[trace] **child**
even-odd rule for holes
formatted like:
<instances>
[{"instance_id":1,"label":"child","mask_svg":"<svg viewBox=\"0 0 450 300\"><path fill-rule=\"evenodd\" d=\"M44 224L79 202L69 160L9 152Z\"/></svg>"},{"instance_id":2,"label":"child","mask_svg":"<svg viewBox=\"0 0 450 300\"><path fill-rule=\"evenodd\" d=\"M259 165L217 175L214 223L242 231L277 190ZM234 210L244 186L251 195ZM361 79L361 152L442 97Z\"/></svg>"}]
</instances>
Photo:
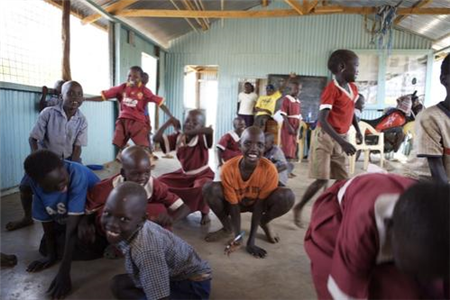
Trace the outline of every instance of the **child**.
<instances>
[{"instance_id":1,"label":"child","mask_svg":"<svg viewBox=\"0 0 450 300\"><path fill-rule=\"evenodd\" d=\"M83 91L81 85L75 81L68 81L62 87L62 102L54 106L48 107L41 112L35 125L30 133L29 142L32 153L40 149L46 149L51 151L61 158L77 162L81 162L81 157L82 147L87 145L88 124L86 118L79 109L83 102ZM10 222L5 226L7 230L14 230L33 224L31 216L32 195L29 182L29 178L25 175L22 180L19 187L21 200L25 215L22 220Z\"/></svg>"},{"instance_id":2,"label":"child","mask_svg":"<svg viewBox=\"0 0 450 300\"><path fill-rule=\"evenodd\" d=\"M238 94L238 116L245 120L246 127L252 126L254 122L254 109L258 96L254 91L254 86L249 82L245 82L244 87L244 91Z\"/></svg>"},{"instance_id":3,"label":"child","mask_svg":"<svg viewBox=\"0 0 450 300\"><path fill-rule=\"evenodd\" d=\"M278 146L274 145L274 135L271 133L265 133L265 148L264 157L270 160L274 164L277 169L279 178L279 186L286 186L288 179L288 163L282 150Z\"/></svg>"},{"instance_id":4,"label":"child","mask_svg":"<svg viewBox=\"0 0 450 300\"><path fill-rule=\"evenodd\" d=\"M418 158L410 164L415 167L412 171L416 175L421 175L427 177L431 176L433 180L445 183L450 181L450 55L447 55L441 66L441 71L440 80L442 85L446 88L447 94L445 100L437 104L428 108L424 111L420 113L416 121L416 126L415 151Z\"/></svg>"},{"instance_id":5,"label":"child","mask_svg":"<svg viewBox=\"0 0 450 300\"><path fill-rule=\"evenodd\" d=\"M111 282L111 289L114 296L118 299L146 299L150 300L163 299L200 299L209 299L211 279L211 269L208 263L202 260L190 245L170 232L153 223L146 220L147 195L144 188L137 183L125 182L114 188L107 200L102 218L102 224L104 228L109 242L118 245L125 256L125 267L128 274L116 275Z\"/></svg>"},{"instance_id":6,"label":"child","mask_svg":"<svg viewBox=\"0 0 450 300\"><path fill-rule=\"evenodd\" d=\"M282 99L282 103L280 113L283 118L281 133L281 141L282 149L285 155L288 160L294 160L296 157L298 134L301 118L301 104L298 98L302 87L299 83L295 82L291 82L289 85L289 95L287 95Z\"/></svg>"},{"instance_id":7,"label":"child","mask_svg":"<svg viewBox=\"0 0 450 300\"><path fill-rule=\"evenodd\" d=\"M60 103L61 98L61 92L63 84L67 81L61 80L57 80L54 86L53 92L53 96L48 100L46 100L46 99L48 92L48 88L45 86L42 87L42 94L41 98L39 102L39 112L40 112L45 108L50 106L54 106Z\"/></svg>"},{"instance_id":8,"label":"child","mask_svg":"<svg viewBox=\"0 0 450 300\"><path fill-rule=\"evenodd\" d=\"M318 198L313 208L310 225L305 237L305 249L311 261L311 272L319 300L320 299L448 299L449 253L450 208L449 204L450 190L449 185L427 184L416 184L414 180L392 174L363 174L346 181L337 182Z\"/></svg>"},{"instance_id":9,"label":"child","mask_svg":"<svg viewBox=\"0 0 450 300\"><path fill-rule=\"evenodd\" d=\"M101 232L100 220L106 200L111 191L121 183L126 181L134 182L143 186L146 192L148 201L147 210L147 215L150 220L164 227L169 227L174 223L186 217L190 212L189 207L177 196L169 191L167 186L155 178L151 176L151 169L150 160L146 152L142 147L136 146L132 146L125 149L122 153L122 167L119 174L103 180L94 186L88 193L86 205L86 213L94 215L96 227Z\"/></svg>"},{"instance_id":10,"label":"child","mask_svg":"<svg viewBox=\"0 0 450 300\"><path fill-rule=\"evenodd\" d=\"M210 222L209 214L209 208L203 199L202 192L203 185L214 178L214 172L208 167L208 149L212 147L213 141L213 129L209 127L205 127L205 117L200 110L190 110L186 118L183 127L183 132L178 131L168 136L164 135L165 130L171 125L177 130L177 120L171 118L157 131L154 137L154 142L159 143L163 152L166 153L176 150L176 154L181 166L179 170L162 175L158 179L169 187L169 191L179 196L190 208L191 212L200 211L202 215L201 221L201 225L205 225Z\"/></svg>"},{"instance_id":11,"label":"child","mask_svg":"<svg viewBox=\"0 0 450 300\"><path fill-rule=\"evenodd\" d=\"M100 180L90 169L78 163L61 160L59 156L49 150L39 150L29 155L24 162L25 173L30 177L30 185L34 196L32 216L37 221L42 222L45 242L40 249L45 258L33 262L27 267L27 272L36 272L50 267L62 256L62 260L59 270L48 291L53 299L59 299L68 294L71 288L70 270L72 259L86 260L101 257L105 244L98 239L96 244L89 247L77 239L77 229L80 217L84 212L87 191Z\"/></svg>"},{"instance_id":12,"label":"child","mask_svg":"<svg viewBox=\"0 0 450 300\"><path fill-rule=\"evenodd\" d=\"M238 117L233 120L234 131L230 131L221 137L220 141L216 145L218 152L218 157L219 167L223 165L223 163L236 156L241 155L239 147L239 141L242 133L246 127L246 124L243 118Z\"/></svg>"},{"instance_id":13,"label":"child","mask_svg":"<svg viewBox=\"0 0 450 300\"><path fill-rule=\"evenodd\" d=\"M313 149L311 149L311 156L309 164L310 170L310 177L316 179L307 189L302 199L294 208L294 220L296 225L301 227L301 211L304 206L316 193L316 192L327 184L329 179L343 180L348 178L347 163L347 155L354 155L356 151L355 147L347 141L347 133L352 123L356 130L358 143L363 139L354 112L354 105L358 98L358 89L354 83L358 70L359 61L357 55L353 52L349 50L336 50L331 55L328 61L328 68L333 74L335 78L327 86L321 96L321 103L319 109L319 123L312 138Z\"/></svg>"},{"instance_id":14,"label":"child","mask_svg":"<svg viewBox=\"0 0 450 300\"><path fill-rule=\"evenodd\" d=\"M248 253L256 257L264 258L267 252L263 249L255 245L255 238L258 226L263 229L269 242L274 243L279 242L279 238L272 230L269 224L272 220L281 216L288 212L293 206L295 199L293 192L289 189L278 186L278 173L275 167L270 161L263 157L265 146L264 134L260 128L253 126L246 129L242 135L240 143L243 156L236 157L223 164L220 182L214 182L205 186L204 191L205 199L224 227L218 231L210 233L204 238L209 243L220 239L237 237L241 231L240 212L252 212L252 218L251 227L246 249Z\"/></svg>"},{"instance_id":15,"label":"child","mask_svg":"<svg viewBox=\"0 0 450 300\"><path fill-rule=\"evenodd\" d=\"M148 115L146 117L147 106L149 102L155 102L171 119L173 117L168 108L163 104L164 99L153 94L150 90L146 88L142 82L143 70L137 66L132 66L129 71L127 82L102 92L100 96L88 98L85 100L94 101L102 101L116 97L120 104L120 113L117 121L113 140L113 144L118 147L120 152L125 147L130 138L136 145L145 147L150 153L150 141L149 137L150 129L149 125L150 121ZM179 122L175 118L175 122Z\"/></svg>"}]
</instances>

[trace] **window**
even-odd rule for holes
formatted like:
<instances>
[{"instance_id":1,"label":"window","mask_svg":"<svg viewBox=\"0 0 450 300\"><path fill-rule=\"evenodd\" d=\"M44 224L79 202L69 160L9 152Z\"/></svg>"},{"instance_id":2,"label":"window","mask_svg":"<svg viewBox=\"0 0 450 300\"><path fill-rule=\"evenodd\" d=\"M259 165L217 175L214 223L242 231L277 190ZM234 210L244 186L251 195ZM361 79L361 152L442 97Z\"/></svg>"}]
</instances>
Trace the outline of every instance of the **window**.
<instances>
[{"instance_id":1,"label":"window","mask_svg":"<svg viewBox=\"0 0 450 300\"><path fill-rule=\"evenodd\" d=\"M374 54L358 54L359 58L359 73L357 77L356 83L358 87L360 93L364 96L366 105L377 105L378 87L379 59L378 55Z\"/></svg>"},{"instance_id":2,"label":"window","mask_svg":"<svg viewBox=\"0 0 450 300\"><path fill-rule=\"evenodd\" d=\"M35 86L46 85L52 87L57 80L61 78L62 43L61 38L61 23L62 13L60 9L42 1L0 1L0 81ZM71 16L71 68L73 80L79 81L82 85L85 93L96 94L110 85L109 78L109 63L108 36L107 32L91 25L83 26L76 17Z\"/></svg>"}]
</instances>

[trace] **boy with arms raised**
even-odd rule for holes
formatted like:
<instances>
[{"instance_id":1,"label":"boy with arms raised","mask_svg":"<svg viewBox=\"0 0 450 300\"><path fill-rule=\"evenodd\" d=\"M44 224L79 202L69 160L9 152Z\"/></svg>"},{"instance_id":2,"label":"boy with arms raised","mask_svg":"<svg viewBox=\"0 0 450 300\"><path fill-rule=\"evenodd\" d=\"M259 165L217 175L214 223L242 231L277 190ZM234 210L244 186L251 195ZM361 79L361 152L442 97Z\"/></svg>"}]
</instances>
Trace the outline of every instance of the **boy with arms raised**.
<instances>
[{"instance_id":1,"label":"boy with arms raised","mask_svg":"<svg viewBox=\"0 0 450 300\"><path fill-rule=\"evenodd\" d=\"M333 74L335 78L331 81L322 93L319 116L319 123L312 138L313 149L311 149L311 156L309 164L309 177L316 179L307 189L302 199L294 208L294 221L297 226L301 227L301 212L304 206L316 193L319 190L327 184L330 179L343 180L348 178L347 163L347 155L354 155L356 151L355 147L347 141L347 133L351 125L355 127L357 134L357 139L359 143L362 139L357 119L354 113L355 102L358 100L358 90L354 82L358 73L359 60L357 55L353 52L349 50L336 50L331 55L328 61L328 68Z\"/></svg>"},{"instance_id":2,"label":"boy with arms raised","mask_svg":"<svg viewBox=\"0 0 450 300\"><path fill-rule=\"evenodd\" d=\"M213 129L210 127L205 127L205 117L200 110L191 110L188 113L183 126L183 132L180 131L175 119L169 119L156 133L154 137L154 142L158 142L163 152L168 153L175 150L178 159L181 165L180 169L173 172L164 174L157 179L166 184L171 192L179 196L191 210L191 212L200 211L202 215L201 222L201 226L210 222L208 205L204 201L202 191L203 186L214 178L214 173L208 165L209 154L208 149L212 147L213 141ZM173 126L178 132L166 136L164 133L169 126Z\"/></svg>"},{"instance_id":3,"label":"boy with arms raised","mask_svg":"<svg viewBox=\"0 0 450 300\"><path fill-rule=\"evenodd\" d=\"M193 248L184 241L170 232L155 224L148 221L146 216L147 196L144 188L137 183L125 182L116 187L108 197L102 217L102 222L108 241L112 244L116 244L121 249L125 256L125 267L128 274L117 275L112 279L111 288L114 295L117 299L146 299L150 300L163 299L208 299L210 294L211 274L211 269L208 263L200 258Z\"/></svg>"},{"instance_id":4,"label":"boy with arms raised","mask_svg":"<svg viewBox=\"0 0 450 300\"><path fill-rule=\"evenodd\" d=\"M70 81L63 84L61 93L63 99L58 104L46 108L41 112L35 125L30 133L29 142L32 153L40 149L46 149L55 153L58 157L77 162L81 162L81 157L82 147L87 146L87 133L88 124L86 118L79 109L83 102L83 90L80 84L75 81ZM6 230L14 230L33 224L31 211L33 196L30 186L30 179L26 174L22 180L19 187L20 191L20 196L25 215L22 220L10 222L6 225Z\"/></svg>"},{"instance_id":5,"label":"boy with arms raised","mask_svg":"<svg viewBox=\"0 0 450 300\"><path fill-rule=\"evenodd\" d=\"M43 223L45 247L40 249L41 253L46 253L46 258L32 262L27 268L27 272L36 272L48 268L57 262L58 257L62 257L61 263L58 273L52 282L48 291L52 298L62 298L71 291L71 280L70 275L71 263L73 259L86 260L101 257L104 248L101 241L97 239L97 244L89 246L82 244L77 238L77 230L80 218L84 213L87 191L100 180L90 169L78 163L61 160L57 154L47 150L39 150L29 155L24 162L25 173L30 177L30 185L34 196L32 213L35 220Z\"/></svg>"},{"instance_id":6,"label":"boy with arms raised","mask_svg":"<svg viewBox=\"0 0 450 300\"><path fill-rule=\"evenodd\" d=\"M234 157L222 166L221 182L214 182L205 186L204 191L205 199L224 227L218 231L209 233L204 240L210 242L225 238L237 237L241 231L241 212L252 212L251 227L246 249L252 256L264 258L267 253L265 250L255 245L255 236L259 225L263 229L270 243L279 243L279 238L272 230L269 223L274 219L283 215L289 211L294 203L295 197L290 189L278 187L278 172L272 162L263 157L265 146L264 133L260 128L253 126L246 129L242 135L240 143L243 156Z\"/></svg>"}]
</instances>

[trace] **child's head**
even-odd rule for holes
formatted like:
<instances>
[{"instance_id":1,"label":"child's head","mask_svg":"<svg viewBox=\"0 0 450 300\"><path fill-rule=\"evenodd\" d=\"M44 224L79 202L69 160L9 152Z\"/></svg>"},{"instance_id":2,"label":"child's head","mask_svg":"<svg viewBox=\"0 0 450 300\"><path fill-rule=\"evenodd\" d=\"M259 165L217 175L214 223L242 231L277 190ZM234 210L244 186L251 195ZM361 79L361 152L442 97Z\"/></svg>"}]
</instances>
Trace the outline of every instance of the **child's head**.
<instances>
[{"instance_id":1,"label":"child's head","mask_svg":"<svg viewBox=\"0 0 450 300\"><path fill-rule=\"evenodd\" d=\"M102 227L104 228L108 242L112 244L116 244L122 241L128 240L136 231L140 229L146 220L147 195L144 188L139 184L132 182L124 182L112 190L107 199L101 219Z\"/></svg>"},{"instance_id":2,"label":"child's head","mask_svg":"<svg viewBox=\"0 0 450 300\"><path fill-rule=\"evenodd\" d=\"M441 73L440 78L441 84L449 90L450 88L450 54L448 54L442 63L441 68Z\"/></svg>"},{"instance_id":3,"label":"child's head","mask_svg":"<svg viewBox=\"0 0 450 300\"><path fill-rule=\"evenodd\" d=\"M244 87L244 92L248 94L254 92L254 88L252 84L249 82L245 82Z\"/></svg>"},{"instance_id":4,"label":"child's head","mask_svg":"<svg viewBox=\"0 0 450 300\"><path fill-rule=\"evenodd\" d=\"M358 73L359 60L357 55L353 51L342 49L333 52L330 57L328 61L328 69L335 75L336 79L345 81L346 82L354 82Z\"/></svg>"},{"instance_id":5,"label":"child's head","mask_svg":"<svg viewBox=\"0 0 450 300\"><path fill-rule=\"evenodd\" d=\"M39 150L34 152L27 157L24 162L24 167L26 174L42 188L46 193L57 192L66 192L69 182L69 175L64 166L64 163L60 157L54 153L48 150Z\"/></svg>"},{"instance_id":6,"label":"child's head","mask_svg":"<svg viewBox=\"0 0 450 300\"><path fill-rule=\"evenodd\" d=\"M431 183L419 183L406 191L399 199L394 209L392 221L389 228L392 230L391 239L394 260L398 268L404 272L428 279L449 277L450 229L450 185Z\"/></svg>"},{"instance_id":7,"label":"child's head","mask_svg":"<svg viewBox=\"0 0 450 300\"><path fill-rule=\"evenodd\" d=\"M74 114L82 104L84 100L83 91L82 87L81 86L78 82L74 81L69 81L65 83L64 83L62 87L62 94L61 94L63 102L63 106L64 110L70 114Z\"/></svg>"},{"instance_id":8,"label":"child's head","mask_svg":"<svg viewBox=\"0 0 450 300\"><path fill-rule=\"evenodd\" d=\"M187 131L188 130L193 130L201 128L205 126L205 117L201 110L198 109L194 109L189 111L184 122L183 129L183 130Z\"/></svg>"},{"instance_id":9,"label":"child's head","mask_svg":"<svg viewBox=\"0 0 450 300\"><path fill-rule=\"evenodd\" d=\"M363 110L365 106L365 98L362 94L358 94L359 96L359 97L355 104L355 109L359 109L360 111L364 111Z\"/></svg>"},{"instance_id":10,"label":"child's head","mask_svg":"<svg viewBox=\"0 0 450 300\"><path fill-rule=\"evenodd\" d=\"M133 86L137 86L138 84L142 82L143 75L144 73L141 67L137 66L134 66L130 68L128 73L128 77L127 81L129 85Z\"/></svg>"},{"instance_id":11,"label":"child's head","mask_svg":"<svg viewBox=\"0 0 450 300\"><path fill-rule=\"evenodd\" d=\"M149 80L149 76L148 73L144 72L142 76L142 83L145 87L146 85L147 84Z\"/></svg>"},{"instance_id":12,"label":"child's head","mask_svg":"<svg viewBox=\"0 0 450 300\"><path fill-rule=\"evenodd\" d=\"M266 95L270 96L275 93L275 88L273 84L268 84L266 87Z\"/></svg>"},{"instance_id":13,"label":"child's head","mask_svg":"<svg viewBox=\"0 0 450 300\"><path fill-rule=\"evenodd\" d=\"M62 88L63 84L67 81L63 80L59 80L55 82L54 87L55 94L59 96L60 95L61 95Z\"/></svg>"},{"instance_id":14,"label":"child's head","mask_svg":"<svg viewBox=\"0 0 450 300\"><path fill-rule=\"evenodd\" d=\"M241 136L243 131L245 130L246 126L246 124L244 119L240 117L236 117L233 121L233 123L234 131L240 136Z\"/></svg>"},{"instance_id":15,"label":"child's head","mask_svg":"<svg viewBox=\"0 0 450 300\"><path fill-rule=\"evenodd\" d=\"M148 181L151 175L151 165L149 157L147 151L143 148L139 146L132 146L125 149L121 154L121 159L122 163L121 174L125 179L127 181L134 182L144 186Z\"/></svg>"},{"instance_id":16,"label":"child's head","mask_svg":"<svg viewBox=\"0 0 450 300\"><path fill-rule=\"evenodd\" d=\"M289 90L289 95L294 97L298 97L302 88L302 85L300 83L293 81L295 82L290 82L288 86Z\"/></svg>"},{"instance_id":17,"label":"child's head","mask_svg":"<svg viewBox=\"0 0 450 300\"><path fill-rule=\"evenodd\" d=\"M272 133L267 132L266 134L265 132L265 152L266 152L273 148L274 142L274 134Z\"/></svg>"},{"instance_id":18,"label":"child's head","mask_svg":"<svg viewBox=\"0 0 450 300\"><path fill-rule=\"evenodd\" d=\"M241 137L240 142L240 149L243 155L244 162L248 165L256 165L260 159L263 155L265 150L265 139L264 132L260 128L255 126L251 126L244 130Z\"/></svg>"}]
</instances>

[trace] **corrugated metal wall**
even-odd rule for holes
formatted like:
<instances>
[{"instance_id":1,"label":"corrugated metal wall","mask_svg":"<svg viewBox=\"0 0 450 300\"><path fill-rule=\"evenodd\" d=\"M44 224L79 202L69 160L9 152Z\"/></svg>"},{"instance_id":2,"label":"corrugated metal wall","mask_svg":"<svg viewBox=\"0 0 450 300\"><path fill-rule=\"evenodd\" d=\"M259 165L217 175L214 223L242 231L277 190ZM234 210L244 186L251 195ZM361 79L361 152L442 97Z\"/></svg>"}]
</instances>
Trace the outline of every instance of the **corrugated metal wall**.
<instances>
[{"instance_id":1,"label":"corrugated metal wall","mask_svg":"<svg viewBox=\"0 0 450 300\"><path fill-rule=\"evenodd\" d=\"M370 35L364 30L364 17L357 15L316 16L269 19L240 19L226 20L223 29L218 21L205 33L191 33L173 41L166 57L166 94L168 106L178 117L182 117L183 107L183 68L187 65L218 65L219 78L218 105L220 112L217 117L216 128L216 139L232 127L231 121L235 113L238 91L238 78L265 78L269 74L287 74L292 71L302 75L321 76L329 76L327 68L327 60L330 52L338 48L359 49L373 49L374 45L370 45ZM421 37L404 32L394 31L393 49L430 49L431 45L430 41ZM270 8L285 7L281 4L273 1Z\"/></svg>"},{"instance_id":2,"label":"corrugated metal wall","mask_svg":"<svg viewBox=\"0 0 450 300\"><path fill-rule=\"evenodd\" d=\"M28 142L29 133L34 125L38 116L36 105L39 101L40 93L36 92L12 90L8 89L0 89L0 130L1 134L0 153L0 188L1 190L13 187L18 185L23 175L23 161L30 152L30 148ZM114 150L111 144L114 127L114 113L113 106L116 103L101 103L85 102L81 108L87 119L89 124L88 131L88 147L84 147L82 154L83 163L88 164L102 164L114 159Z\"/></svg>"}]
</instances>

